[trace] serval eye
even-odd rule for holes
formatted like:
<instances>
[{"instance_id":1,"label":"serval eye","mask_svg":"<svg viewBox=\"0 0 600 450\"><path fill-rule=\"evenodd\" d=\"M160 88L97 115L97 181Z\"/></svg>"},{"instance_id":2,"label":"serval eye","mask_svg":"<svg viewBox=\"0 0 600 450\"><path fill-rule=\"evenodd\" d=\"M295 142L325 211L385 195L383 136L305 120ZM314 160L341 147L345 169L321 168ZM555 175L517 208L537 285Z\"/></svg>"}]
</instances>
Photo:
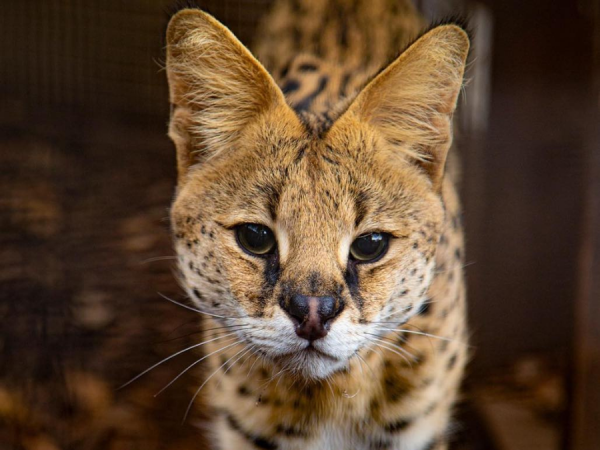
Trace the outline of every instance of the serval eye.
<instances>
[{"instance_id":1,"label":"serval eye","mask_svg":"<svg viewBox=\"0 0 600 450\"><path fill-rule=\"evenodd\" d=\"M353 242L350 248L350 257L358 262L372 262L380 258L387 250L389 242L389 234L385 233L374 232L360 236Z\"/></svg>"},{"instance_id":2,"label":"serval eye","mask_svg":"<svg viewBox=\"0 0 600 450\"><path fill-rule=\"evenodd\" d=\"M273 233L267 226L252 223L239 225L236 230L236 234L238 243L243 249L252 254L260 256L275 252L276 247L276 241Z\"/></svg>"}]
</instances>

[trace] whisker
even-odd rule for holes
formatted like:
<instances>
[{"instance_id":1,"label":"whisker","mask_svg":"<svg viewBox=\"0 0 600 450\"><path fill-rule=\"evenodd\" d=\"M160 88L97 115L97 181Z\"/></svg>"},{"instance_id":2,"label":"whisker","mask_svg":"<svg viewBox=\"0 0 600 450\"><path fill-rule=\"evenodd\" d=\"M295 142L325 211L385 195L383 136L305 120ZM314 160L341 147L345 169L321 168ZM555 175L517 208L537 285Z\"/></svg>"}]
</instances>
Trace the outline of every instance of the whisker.
<instances>
[{"instance_id":1,"label":"whisker","mask_svg":"<svg viewBox=\"0 0 600 450\"><path fill-rule=\"evenodd\" d=\"M330 377L328 375L325 379L330 390L333 398L334 396L335 398L335 392L334 394L333 388L330 381Z\"/></svg>"},{"instance_id":2,"label":"whisker","mask_svg":"<svg viewBox=\"0 0 600 450\"><path fill-rule=\"evenodd\" d=\"M365 333L367 334L378 337L381 339L390 342L386 342L387 345L390 345L402 352L413 359L413 361L417 361L418 360L415 355L414 355L402 347L397 345L394 340L385 337L370 333Z\"/></svg>"},{"instance_id":3,"label":"whisker","mask_svg":"<svg viewBox=\"0 0 600 450\"><path fill-rule=\"evenodd\" d=\"M279 384L283 378L283 371L281 371L279 377L275 386L276 390L278 388ZM286 363L286 369L289 365L289 363Z\"/></svg>"},{"instance_id":4,"label":"whisker","mask_svg":"<svg viewBox=\"0 0 600 450\"><path fill-rule=\"evenodd\" d=\"M267 379L266 385L268 386L269 383L275 380L276 377L283 373L286 369L286 367L283 368L269 379L268 381Z\"/></svg>"},{"instance_id":5,"label":"whisker","mask_svg":"<svg viewBox=\"0 0 600 450\"><path fill-rule=\"evenodd\" d=\"M412 305L408 305L406 306L400 306L396 308L393 309L393 310L386 314L386 317L389 317L396 314L403 313L409 311L412 307Z\"/></svg>"},{"instance_id":6,"label":"whisker","mask_svg":"<svg viewBox=\"0 0 600 450\"><path fill-rule=\"evenodd\" d=\"M361 368L362 366L362 362L364 362L364 363L374 377L376 377L375 373L374 372L370 366L364 358L358 353L356 355L359 359L361 362Z\"/></svg>"},{"instance_id":7,"label":"whisker","mask_svg":"<svg viewBox=\"0 0 600 450\"><path fill-rule=\"evenodd\" d=\"M191 346L179 351L172 355L158 362L142 372L118 388L117 391L125 387L141 377L155 368L167 361L183 353L206 344L226 337L231 336L236 334L236 332L232 332L223 336L221 336L208 340L202 342Z\"/></svg>"},{"instance_id":8,"label":"whisker","mask_svg":"<svg viewBox=\"0 0 600 450\"><path fill-rule=\"evenodd\" d=\"M459 269L461 269L461 270L470 266L476 264L476 261L470 261L460 266ZM439 274L448 272L455 269L452 267L447 269L441 270L435 270L434 272L435 274Z\"/></svg>"},{"instance_id":9,"label":"whisker","mask_svg":"<svg viewBox=\"0 0 600 450\"><path fill-rule=\"evenodd\" d=\"M250 359L254 354L254 351L255 345L251 345L250 349L251 351L247 356L245 360L244 361L240 363L240 368L242 368L247 364Z\"/></svg>"},{"instance_id":10,"label":"whisker","mask_svg":"<svg viewBox=\"0 0 600 450\"><path fill-rule=\"evenodd\" d=\"M224 372L223 375L230 371L237 362L251 351L251 348L247 348L245 352L241 354L238 358L231 363Z\"/></svg>"},{"instance_id":11,"label":"whisker","mask_svg":"<svg viewBox=\"0 0 600 450\"><path fill-rule=\"evenodd\" d=\"M362 362L359 358L358 362L359 360L359 368L361 375L362 378L364 378L364 373L362 365ZM358 353L356 353L356 356L358 356Z\"/></svg>"},{"instance_id":12,"label":"whisker","mask_svg":"<svg viewBox=\"0 0 600 450\"><path fill-rule=\"evenodd\" d=\"M144 264L152 262L167 260L176 260L177 258L177 256L161 256L157 257L152 257L141 261L140 264Z\"/></svg>"},{"instance_id":13,"label":"whisker","mask_svg":"<svg viewBox=\"0 0 600 450\"><path fill-rule=\"evenodd\" d=\"M252 350L252 348L247 348L239 357L230 364L228 366L224 372L221 375L217 384L217 386L220 386L224 378L224 375L226 375L228 371L232 369L235 364Z\"/></svg>"},{"instance_id":14,"label":"whisker","mask_svg":"<svg viewBox=\"0 0 600 450\"><path fill-rule=\"evenodd\" d=\"M189 403L184 415L182 422L182 425L185 421L197 396L203 388L214 375L232 359L240 353L246 349L242 349L224 362L207 378L205 380L197 390Z\"/></svg>"},{"instance_id":15,"label":"whisker","mask_svg":"<svg viewBox=\"0 0 600 450\"><path fill-rule=\"evenodd\" d=\"M456 342L462 345L470 345L466 343L461 341L449 338L428 333L424 332L410 330L400 329L399 329L378 328L378 329L395 332L400 333L407 333L425 336L433 338L450 342Z\"/></svg>"},{"instance_id":16,"label":"whisker","mask_svg":"<svg viewBox=\"0 0 600 450\"><path fill-rule=\"evenodd\" d=\"M378 346L384 349L386 349L396 354L401 357L412 367L412 363L406 358L406 356L393 349L392 347L388 347L386 342L378 339L372 338L367 338L365 339L369 340L374 343L374 345Z\"/></svg>"},{"instance_id":17,"label":"whisker","mask_svg":"<svg viewBox=\"0 0 600 450\"><path fill-rule=\"evenodd\" d=\"M210 313L201 310L184 304L176 301L157 291L157 294L166 300L179 306L192 311L209 316L219 318L225 319L236 320L245 319L242 317L228 317Z\"/></svg>"},{"instance_id":18,"label":"whisker","mask_svg":"<svg viewBox=\"0 0 600 450\"><path fill-rule=\"evenodd\" d=\"M400 351L413 358L415 358L415 356L410 353L403 348L394 343L394 341L389 340L384 337L374 334L370 333L366 333L372 336L374 336L377 341L385 343L388 346L395 348Z\"/></svg>"},{"instance_id":19,"label":"whisker","mask_svg":"<svg viewBox=\"0 0 600 450\"><path fill-rule=\"evenodd\" d=\"M398 326L405 324L408 320L409 318L405 319L407 320L395 321L377 321L371 322L369 323L375 325L384 324L388 324L392 325L395 324Z\"/></svg>"},{"instance_id":20,"label":"whisker","mask_svg":"<svg viewBox=\"0 0 600 450\"><path fill-rule=\"evenodd\" d=\"M246 379L248 379L254 368L256 364L259 360L261 357L259 353L254 350L257 347L254 345L252 345L253 350L252 352L255 357L255 359L248 372L246 376Z\"/></svg>"},{"instance_id":21,"label":"whisker","mask_svg":"<svg viewBox=\"0 0 600 450\"><path fill-rule=\"evenodd\" d=\"M154 397L156 397L165 390L184 374L196 365L211 356L233 346L243 342L235 337L235 342L229 344L202 357L191 364L182 371L166 385L155 394L154 393ZM231 343L231 340L227 341Z\"/></svg>"},{"instance_id":22,"label":"whisker","mask_svg":"<svg viewBox=\"0 0 600 450\"><path fill-rule=\"evenodd\" d=\"M201 329L197 331L184 335L156 342L157 344L170 342L199 334L204 333L211 331L228 328L227 332L228 331L238 331L252 327L250 325L225 325L227 326L216 327L203 330Z\"/></svg>"}]
</instances>

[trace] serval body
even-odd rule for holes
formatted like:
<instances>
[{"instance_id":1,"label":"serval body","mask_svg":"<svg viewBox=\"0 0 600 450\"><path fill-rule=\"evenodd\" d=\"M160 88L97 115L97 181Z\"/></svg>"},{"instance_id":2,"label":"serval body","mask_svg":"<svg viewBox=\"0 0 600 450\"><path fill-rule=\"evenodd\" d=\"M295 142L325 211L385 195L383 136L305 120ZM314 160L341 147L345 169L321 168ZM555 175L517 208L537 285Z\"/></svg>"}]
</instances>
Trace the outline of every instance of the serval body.
<instances>
[{"instance_id":1,"label":"serval body","mask_svg":"<svg viewBox=\"0 0 600 450\"><path fill-rule=\"evenodd\" d=\"M172 110L170 135L177 148L178 186L172 210L172 224L182 283L194 306L203 315L205 368L195 390L214 409L214 447L225 450L254 449L369 449L438 450L447 448L450 418L467 357L462 235L459 205L447 154L452 142L452 119L461 85L470 40L462 28L450 23L426 30L412 6L404 0L292 0L278 3L259 29L254 57L224 26L200 10L186 9L173 16L168 29L167 64Z\"/></svg>"}]
</instances>

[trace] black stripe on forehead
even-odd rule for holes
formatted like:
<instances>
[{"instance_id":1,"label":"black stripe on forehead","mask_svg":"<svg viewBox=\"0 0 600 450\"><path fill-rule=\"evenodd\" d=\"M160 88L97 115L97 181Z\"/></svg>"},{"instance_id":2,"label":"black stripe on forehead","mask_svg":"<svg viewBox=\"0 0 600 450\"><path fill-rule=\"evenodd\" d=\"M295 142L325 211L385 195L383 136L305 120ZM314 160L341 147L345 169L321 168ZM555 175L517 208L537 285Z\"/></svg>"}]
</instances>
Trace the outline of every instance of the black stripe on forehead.
<instances>
[{"instance_id":1,"label":"black stripe on forehead","mask_svg":"<svg viewBox=\"0 0 600 450\"><path fill-rule=\"evenodd\" d=\"M277 211L280 203L281 191L283 186L283 182L271 183L267 182L266 184L262 184L257 186L257 190L262 194L264 202L267 207L270 216L273 221L275 221L277 217Z\"/></svg>"},{"instance_id":2,"label":"black stripe on forehead","mask_svg":"<svg viewBox=\"0 0 600 450\"><path fill-rule=\"evenodd\" d=\"M368 211L367 203L369 199L369 195L364 191L358 191L355 196L355 227L358 227L359 225L365 217Z\"/></svg>"},{"instance_id":3,"label":"black stripe on forehead","mask_svg":"<svg viewBox=\"0 0 600 450\"><path fill-rule=\"evenodd\" d=\"M315 113L306 111L302 111L297 114L300 120L304 126L309 135L316 137L321 137L330 129L333 124L333 120L332 119L327 112L320 114Z\"/></svg>"}]
</instances>

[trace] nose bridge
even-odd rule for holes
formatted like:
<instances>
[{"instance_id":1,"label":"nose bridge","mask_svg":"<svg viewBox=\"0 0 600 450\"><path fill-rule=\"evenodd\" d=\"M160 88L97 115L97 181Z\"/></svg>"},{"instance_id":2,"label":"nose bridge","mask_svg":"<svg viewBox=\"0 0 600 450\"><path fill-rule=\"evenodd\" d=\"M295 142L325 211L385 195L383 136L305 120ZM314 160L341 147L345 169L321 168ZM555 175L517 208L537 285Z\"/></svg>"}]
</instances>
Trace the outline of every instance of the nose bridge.
<instances>
[{"instance_id":1,"label":"nose bridge","mask_svg":"<svg viewBox=\"0 0 600 450\"><path fill-rule=\"evenodd\" d=\"M307 233L302 238L291 242L288 258L284 263L284 278L295 287L294 291L310 296L336 295L342 279L342 271L337 261L336 239Z\"/></svg>"},{"instance_id":2,"label":"nose bridge","mask_svg":"<svg viewBox=\"0 0 600 450\"><path fill-rule=\"evenodd\" d=\"M306 162L308 171L301 177L293 179L283 195L279 218L287 236L286 254L282 260L283 277L296 287L296 292L311 296L334 295L338 285L343 282L343 271L338 260L340 241L342 237L340 231L341 227L339 211L332 208L331 199L333 188L325 170L317 170Z\"/></svg>"}]
</instances>

